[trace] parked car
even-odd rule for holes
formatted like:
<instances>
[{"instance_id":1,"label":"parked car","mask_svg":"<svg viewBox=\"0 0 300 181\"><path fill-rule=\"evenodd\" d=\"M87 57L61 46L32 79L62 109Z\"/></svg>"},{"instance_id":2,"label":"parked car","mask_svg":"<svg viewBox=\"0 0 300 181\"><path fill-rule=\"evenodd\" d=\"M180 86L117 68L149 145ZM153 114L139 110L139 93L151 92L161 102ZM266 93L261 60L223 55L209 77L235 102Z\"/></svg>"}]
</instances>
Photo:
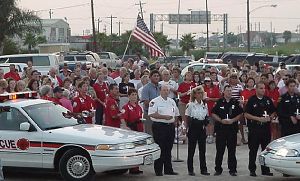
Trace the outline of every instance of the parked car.
<instances>
[{"instance_id":1,"label":"parked car","mask_svg":"<svg viewBox=\"0 0 300 181\"><path fill-rule=\"evenodd\" d=\"M181 75L184 76L184 75L188 70L188 69L192 67L194 71L200 71L207 68L212 67L216 67L218 71L224 66L227 67L229 66L227 64L219 63L193 63L187 66L181 71Z\"/></svg>"},{"instance_id":2,"label":"parked car","mask_svg":"<svg viewBox=\"0 0 300 181\"><path fill-rule=\"evenodd\" d=\"M101 64L105 64L107 67L116 68L117 65L121 65L122 61L121 60L115 53L111 52L101 52L97 54L100 56L100 60Z\"/></svg>"},{"instance_id":3,"label":"parked car","mask_svg":"<svg viewBox=\"0 0 300 181\"><path fill-rule=\"evenodd\" d=\"M171 56L169 57L159 57L157 61L159 61L161 65L162 64L166 66L169 64L172 64L181 68L183 68L190 64L188 63L194 61L193 57L189 56Z\"/></svg>"},{"instance_id":4,"label":"parked car","mask_svg":"<svg viewBox=\"0 0 300 181\"><path fill-rule=\"evenodd\" d=\"M0 56L0 63L9 63L7 64L14 63L22 63L27 64L27 63L30 59L33 63L33 67L34 69L39 71L42 75L47 75L51 67L59 68L59 61L58 57L54 54L17 54L13 55L8 55Z\"/></svg>"},{"instance_id":5,"label":"parked car","mask_svg":"<svg viewBox=\"0 0 300 181\"><path fill-rule=\"evenodd\" d=\"M125 55L123 58L123 55L119 55L121 56L118 56L120 60L121 58L122 62L125 61L126 61L130 58L131 58L135 61L139 61L139 59L137 55ZM144 56L141 56L141 58L144 62L148 64L149 63L148 59Z\"/></svg>"},{"instance_id":6,"label":"parked car","mask_svg":"<svg viewBox=\"0 0 300 181\"><path fill-rule=\"evenodd\" d=\"M96 66L96 62L92 55L87 54L83 53L69 53L65 55L64 56L64 63L68 63L73 62L75 64L76 62L80 62L81 64L85 64L88 69L93 68L91 67Z\"/></svg>"},{"instance_id":7,"label":"parked car","mask_svg":"<svg viewBox=\"0 0 300 181\"><path fill-rule=\"evenodd\" d=\"M16 69L17 70L20 77L22 77L23 73L28 66L26 65L28 64L22 63L1 63L0 66L0 68L4 70L4 73L6 73L10 71L10 64L14 64Z\"/></svg>"},{"instance_id":8,"label":"parked car","mask_svg":"<svg viewBox=\"0 0 300 181\"><path fill-rule=\"evenodd\" d=\"M0 156L3 168L31 168L48 169L59 172L65 180L71 181L88 180L92 180L94 173L115 170L119 173L125 173L128 169L136 167L140 165L148 165L160 157L160 148L154 141L151 135L145 133L92 124L81 124L81 122L74 118L75 116L63 107L50 101L39 99L29 99L38 95L33 92L0 94L0 133L1 137L0 142Z\"/></svg>"},{"instance_id":9,"label":"parked car","mask_svg":"<svg viewBox=\"0 0 300 181\"><path fill-rule=\"evenodd\" d=\"M293 176L300 176L300 134L295 134L293 135L292 135L277 139L270 143L266 148L259 156L259 161L261 165L274 169L279 172L283 174L285 174Z\"/></svg>"}]
</instances>

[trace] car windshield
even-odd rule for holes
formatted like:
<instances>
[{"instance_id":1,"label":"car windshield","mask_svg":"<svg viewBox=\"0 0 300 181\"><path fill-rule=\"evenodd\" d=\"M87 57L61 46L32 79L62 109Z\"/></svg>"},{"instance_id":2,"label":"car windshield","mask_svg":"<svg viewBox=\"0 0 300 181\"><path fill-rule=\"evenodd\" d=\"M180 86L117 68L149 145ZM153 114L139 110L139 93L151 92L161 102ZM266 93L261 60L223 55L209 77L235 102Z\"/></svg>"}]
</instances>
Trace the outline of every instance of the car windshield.
<instances>
[{"instance_id":1,"label":"car windshield","mask_svg":"<svg viewBox=\"0 0 300 181\"><path fill-rule=\"evenodd\" d=\"M73 126L78 124L77 119L65 115L68 113L68 110L61 106L53 103L42 103L44 104L39 104L27 106L23 108L24 110L35 123L43 130L48 130L66 127L69 126Z\"/></svg>"}]
</instances>

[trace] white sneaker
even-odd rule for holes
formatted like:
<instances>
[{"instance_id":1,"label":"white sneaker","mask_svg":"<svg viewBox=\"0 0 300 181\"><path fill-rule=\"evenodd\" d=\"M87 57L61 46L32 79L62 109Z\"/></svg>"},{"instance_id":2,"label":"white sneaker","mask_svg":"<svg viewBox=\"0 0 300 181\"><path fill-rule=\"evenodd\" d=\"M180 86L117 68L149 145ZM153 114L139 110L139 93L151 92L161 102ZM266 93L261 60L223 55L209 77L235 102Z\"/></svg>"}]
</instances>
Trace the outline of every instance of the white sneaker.
<instances>
[{"instance_id":1,"label":"white sneaker","mask_svg":"<svg viewBox=\"0 0 300 181\"><path fill-rule=\"evenodd\" d=\"M213 136L208 136L207 139L207 143L210 144L214 143L214 139Z\"/></svg>"}]
</instances>

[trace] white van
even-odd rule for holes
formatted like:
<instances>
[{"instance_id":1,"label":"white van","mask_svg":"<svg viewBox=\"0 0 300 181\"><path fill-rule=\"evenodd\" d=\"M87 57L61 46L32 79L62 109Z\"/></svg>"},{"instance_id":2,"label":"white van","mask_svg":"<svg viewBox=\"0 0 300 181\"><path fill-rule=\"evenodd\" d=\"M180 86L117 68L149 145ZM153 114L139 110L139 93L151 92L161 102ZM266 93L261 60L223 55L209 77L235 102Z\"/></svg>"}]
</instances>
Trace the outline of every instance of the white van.
<instances>
[{"instance_id":1,"label":"white van","mask_svg":"<svg viewBox=\"0 0 300 181\"><path fill-rule=\"evenodd\" d=\"M27 63L30 59L33 63L33 68L37 70L43 75L47 75L51 67L53 67L57 68L58 71L59 67L59 61L58 57L54 54L16 54L14 55L8 55L0 56L0 63Z\"/></svg>"}]
</instances>

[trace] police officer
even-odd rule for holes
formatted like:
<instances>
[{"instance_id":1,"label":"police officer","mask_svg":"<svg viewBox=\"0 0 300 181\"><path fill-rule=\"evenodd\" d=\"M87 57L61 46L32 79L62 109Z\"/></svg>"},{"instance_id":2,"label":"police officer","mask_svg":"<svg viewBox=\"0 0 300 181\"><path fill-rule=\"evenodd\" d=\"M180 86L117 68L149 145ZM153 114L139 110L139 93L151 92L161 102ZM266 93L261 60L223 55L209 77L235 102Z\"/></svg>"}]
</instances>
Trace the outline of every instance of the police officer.
<instances>
[{"instance_id":1,"label":"police officer","mask_svg":"<svg viewBox=\"0 0 300 181\"><path fill-rule=\"evenodd\" d=\"M174 100L168 97L169 89L165 84L160 87L160 96L151 100L149 106L148 112L149 116L153 122L152 127L153 137L156 143L160 146L161 152L160 158L154 162L154 169L157 176L163 176L163 168L165 175L178 175L178 173L174 172L172 167L171 158L171 152L175 136L175 127L174 123L179 115L179 111Z\"/></svg>"},{"instance_id":2,"label":"police officer","mask_svg":"<svg viewBox=\"0 0 300 181\"><path fill-rule=\"evenodd\" d=\"M203 100L204 90L202 86L199 86L191 90L191 97L190 101L187 105L187 110L186 108L185 115L187 116L188 134L187 133L188 139L188 160L187 158L188 171L189 175L194 176L195 176L193 165L193 159L197 142L198 144L199 152L200 166L201 174L204 175L211 175L207 171L205 154L206 150L206 127L208 123L207 118L208 114L208 110L207 105Z\"/></svg>"},{"instance_id":3,"label":"police officer","mask_svg":"<svg viewBox=\"0 0 300 181\"><path fill-rule=\"evenodd\" d=\"M237 167L236 152L237 139L238 125L238 121L241 118L243 111L239 104L239 103L236 99L232 98L232 87L229 85L225 85L223 94L224 94L223 98L219 99L214 107L212 111L212 116L216 121L215 125L216 139L216 147L217 153L216 151L215 166L215 176L221 175L223 170L222 165L223 156L225 151L225 147L227 146L228 152L228 162L229 174L232 176L237 176L237 172L236 167Z\"/></svg>"},{"instance_id":4,"label":"police officer","mask_svg":"<svg viewBox=\"0 0 300 181\"><path fill-rule=\"evenodd\" d=\"M272 120L276 114L275 109L273 102L270 98L265 96L265 86L264 82L260 82L256 84L256 95L250 97L246 105L245 112L245 116L248 121L248 130L249 128L248 137L249 157L249 165L248 167L250 172L250 176L256 177L256 165L255 163L259 146L260 145L263 151L270 142L271 138L270 124ZM268 167L261 166L262 175L273 176Z\"/></svg>"},{"instance_id":5,"label":"police officer","mask_svg":"<svg viewBox=\"0 0 300 181\"><path fill-rule=\"evenodd\" d=\"M93 99L88 95L87 96L89 84L83 81L78 84L79 95L73 99L73 112L82 115L86 123L91 124L92 124L92 118L94 117L95 113L95 104Z\"/></svg>"},{"instance_id":6,"label":"police officer","mask_svg":"<svg viewBox=\"0 0 300 181\"><path fill-rule=\"evenodd\" d=\"M281 99L278 105L278 111L279 121L281 125L281 132L282 136L287 136L293 134L299 133L300 131L300 99L299 95L295 94L296 85L296 81L293 79L289 79L286 84L288 90L287 93L281 96Z\"/></svg>"}]
</instances>

